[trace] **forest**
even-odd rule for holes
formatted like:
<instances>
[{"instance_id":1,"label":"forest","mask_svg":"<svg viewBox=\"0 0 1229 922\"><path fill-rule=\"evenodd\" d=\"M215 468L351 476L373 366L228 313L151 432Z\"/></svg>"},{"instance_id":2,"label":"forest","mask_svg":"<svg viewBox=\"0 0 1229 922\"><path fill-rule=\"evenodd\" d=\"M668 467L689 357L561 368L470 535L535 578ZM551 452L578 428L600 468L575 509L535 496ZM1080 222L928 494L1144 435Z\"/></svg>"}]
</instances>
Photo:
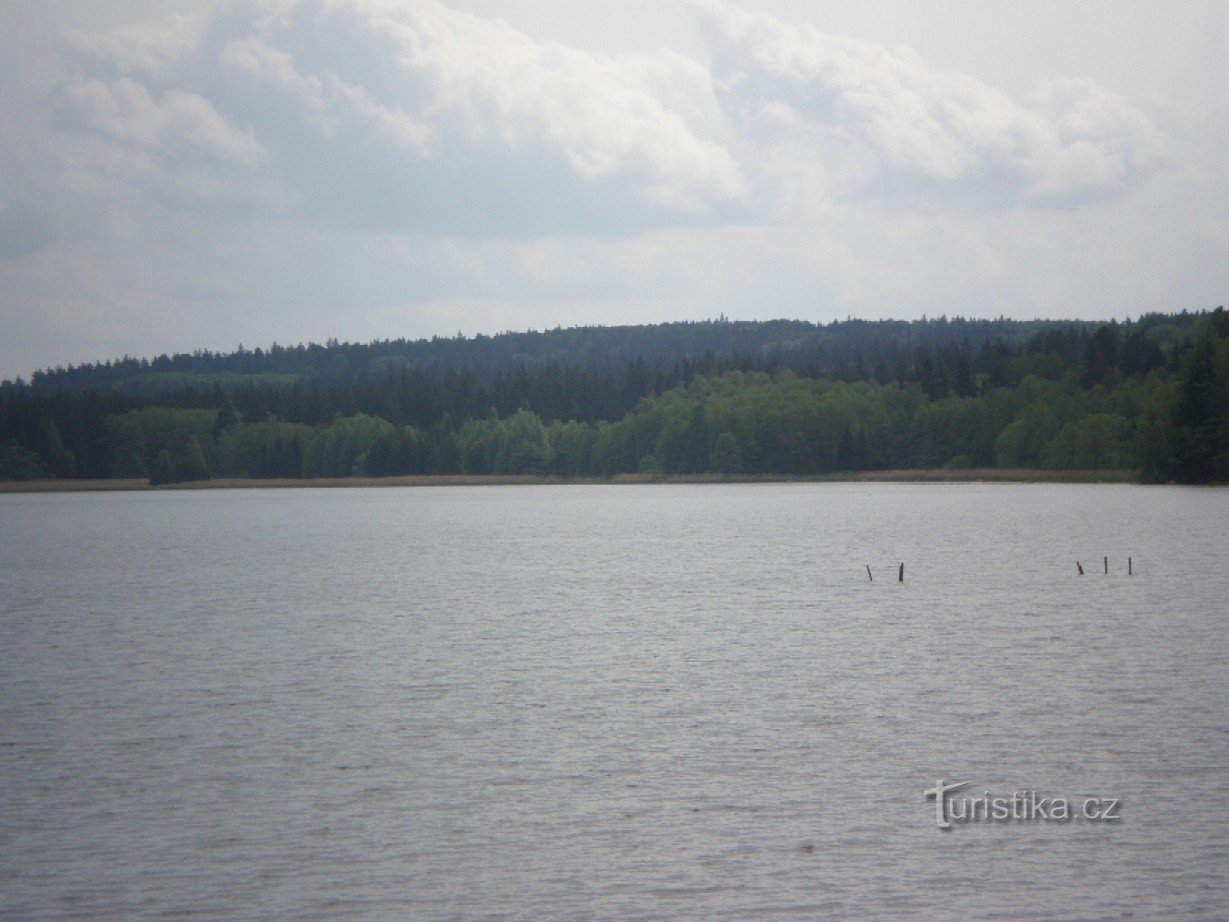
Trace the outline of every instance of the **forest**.
<instances>
[{"instance_id":1,"label":"forest","mask_svg":"<svg viewBox=\"0 0 1229 922\"><path fill-rule=\"evenodd\" d=\"M1027 468L1069 471L1128 470L1144 482L1229 482L1229 314L1217 310L1148 315L1122 322L940 318L911 321L708 321L620 327L586 327L484 336L298 345L108 361L36 372L30 379L0 382L0 481L57 478L147 478L154 484L225 478L377 477L410 474L527 474L598 478L623 473L811 476L909 468Z\"/></svg>"}]
</instances>

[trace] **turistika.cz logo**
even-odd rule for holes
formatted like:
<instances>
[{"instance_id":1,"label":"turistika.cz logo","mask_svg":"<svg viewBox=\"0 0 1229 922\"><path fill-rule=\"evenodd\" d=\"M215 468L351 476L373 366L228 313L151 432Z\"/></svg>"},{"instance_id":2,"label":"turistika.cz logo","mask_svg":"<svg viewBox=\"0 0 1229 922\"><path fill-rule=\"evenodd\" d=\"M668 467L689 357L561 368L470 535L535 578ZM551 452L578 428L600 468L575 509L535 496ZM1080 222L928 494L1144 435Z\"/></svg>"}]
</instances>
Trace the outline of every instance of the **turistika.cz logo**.
<instances>
[{"instance_id":1,"label":"turistika.cz logo","mask_svg":"<svg viewBox=\"0 0 1229 922\"><path fill-rule=\"evenodd\" d=\"M981 796L952 796L954 792L970 787L974 782L947 783L940 778L934 787L923 791L924 797L935 801L935 817L938 828L948 829L955 825L976 822L1065 822L1080 821L1113 822L1120 820L1121 799L1116 798L1086 798L1046 797L1035 791L1016 792L1010 795L994 795L987 791Z\"/></svg>"}]
</instances>

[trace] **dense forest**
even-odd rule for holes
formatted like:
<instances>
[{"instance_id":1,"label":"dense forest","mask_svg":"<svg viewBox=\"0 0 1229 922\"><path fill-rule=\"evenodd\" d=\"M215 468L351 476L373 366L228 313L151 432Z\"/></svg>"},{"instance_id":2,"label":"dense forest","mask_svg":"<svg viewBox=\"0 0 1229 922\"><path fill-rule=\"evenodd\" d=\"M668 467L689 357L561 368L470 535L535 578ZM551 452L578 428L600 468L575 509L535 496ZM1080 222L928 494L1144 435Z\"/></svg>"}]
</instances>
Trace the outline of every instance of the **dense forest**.
<instances>
[{"instance_id":1,"label":"dense forest","mask_svg":"<svg viewBox=\"0 0 1229 922\"><path fill-rule=\"evenodd\" d=\"M591 327L483 336L297 346L122 360L35 372L31 379L0 383L0 479L146 477L156 483L223 477L287 478L358 475L531 473L601 477L625 472L813 475L897 468L1023 467L1068 470L1130 469L1147 482L1229 482L1229 314L1218 310L1148 315L1126 322L924 319L917 321L714 321L627 327Z\"/></svg>"}]
</instances>

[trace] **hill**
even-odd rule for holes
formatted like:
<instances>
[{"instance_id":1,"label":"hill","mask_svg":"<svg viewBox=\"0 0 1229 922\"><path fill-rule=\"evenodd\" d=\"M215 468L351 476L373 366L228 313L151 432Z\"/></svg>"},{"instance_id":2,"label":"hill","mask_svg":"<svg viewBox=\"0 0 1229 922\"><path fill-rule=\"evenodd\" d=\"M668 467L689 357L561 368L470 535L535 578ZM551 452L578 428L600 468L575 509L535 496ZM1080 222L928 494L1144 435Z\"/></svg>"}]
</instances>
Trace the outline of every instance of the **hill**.
<instances>
[{"instance_id":1,"label":"hill","mask_svg":"<svg viewBox=\"0 0 1229 922\"><path fill-rule=\"evenodd\" d=\"M1134 468L1149 480L1229 480L1229 321L1218 311L1150 315L1128 322L925 319L917 321L714 321L619 327L584 327L485 336L298 345L102 362L36 372L29 382L0 383L0 478L69 477L149 477L157 481L225 477L531 473L596 476L631 472L677 474L713 472L808 475L908 467Z\"/></svg>"}]
</instances>

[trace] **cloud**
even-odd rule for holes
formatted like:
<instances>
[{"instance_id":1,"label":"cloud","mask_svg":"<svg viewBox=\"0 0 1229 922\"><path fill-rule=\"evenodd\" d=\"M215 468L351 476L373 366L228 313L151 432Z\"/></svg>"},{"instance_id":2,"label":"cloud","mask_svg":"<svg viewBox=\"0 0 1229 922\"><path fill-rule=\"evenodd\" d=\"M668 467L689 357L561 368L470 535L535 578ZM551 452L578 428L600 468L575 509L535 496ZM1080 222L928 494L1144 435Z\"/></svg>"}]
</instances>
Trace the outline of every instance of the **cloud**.
<instances>
[{"instance_id":1,"label":"cloud","mask_svg":"<svg viewBox=\"0 0 1229 922\"><path fill-rule=\"evenodd\" d=\"M116 183L191 202L222 202L250 214L253 204L334 227L522 237L566 234L625 235L659 227L776 221L810 215L832 201L906 206L917 199L966 206L1069 205L1118 195L1142 180L1166 157L1167 140L1142 111L1088 81L1051 80L1022 102L969 76L934 70L912 51L835 36L712 0L692 2L711 56L705 62L670 50L616 56L538 39L503 22L453 10L434 0L229 0L165 22L75 39L71 75L59 92L61 126L84 136L72 166L81 185Z\"/></svg>"},{"instance_id":2,"label":"cloud","mask_svg":"<svg viewBox=\"0 0 1229 922\"><path fill-rule=\"evenodd\" d=\"M251 168L258 167L267 154L250 129L242 129L223 117L210 101L196 94L173 90L156 100L146 87L127 78L112 81L84 80L76 82L64 90L63 98L83 122L82 127L124 144L139 148L158 149L170 157L212 159Z\"/></svg>"},{"instance_id":3,"label":"cloud","mask_svg":"<svg viewBox=\"0 0 1229 922\"><path fill-rule=\"evenodd\" d=\"M1015 153L1021 172L1032 179L1031 191L1040 198L1059 197L1084 190L1118 193L1149 175L1168 155L1169 141L1145 114L1120 97L1102 89L1087 79L1053 79L1042 82L1030 98L1039 116L1032 121L1033 133L1025 137Z\"/></svg>"},{"instance_id":4,"label":"cloud","mask_svg":"<svg viewBox=\"0 0 1229 922\"><path fill-rule=\"evenodd\" d=\"M724 124L702 66L676 53L612 56L534 39L504 23L454 11L432 0L401 4L374 0L311 0L257 3L234 0L160 26L78 39L73 74L59 95L65 125L107 144L102 161L125 163L124 180L141 183L138 154L143 155L155 184L164 185L191 159L198 195L211 188L201 174L209 164L218 180L235 177L234 166L246 167L248 178L288 183L303 214L349 226L534 234L610 226L621 229L706 219L740 202L747 189L740 165L719 140Z\"/></svg>"},{"instance_id":5,"label":"cloud","mask_svg":"<svg viewBox=\"0 0 1229 922\"><path fill-rule=\"evenodd\" d=\"M155 23L60 36L58 67L42 46L15 56L28 12L0 5L0 43L21 79L0 82L0 105L15 130L0 152L0 375L29 374L32 364L278 340L468 333L556 324L789 315L820 319L931 314L1093 316L1220 304L1225 283L1224 101L1192 91L1181 103L1124 99L1099 82L1051 75L1027 92L1012 92L901 48L833 34L716 0L679 0L646 28L603 46L639 49L615 53L570 45L429 0L222 0ZM583 13L583 4L522 0L537 12L522 22ZM1008 41L1003 50L1042 73L1029 48ZM447 0L493 11L503 0Z\"/></svg>"},{"instance_id":6,"label":"cloud","mask_svg":"<svg viewBox=\"0 0 1229 922\"><path fill-rule=\"evenodd\" d=\"M1061 204L1111 196L1144 179L1166 156L1167 139L1143 112L1088 80L1049 80L1023 102L969 76L935 70L907 47L889 48L863 40L827 35L808 25L792 25L765 15L748 13L718 0L694 0L692 5L712 47L712 71L723 105L754 147L788 151L795 164L791 176L810 171L822 175L827 192L847 200L886 189L931 195L980 197L993 204Z\"/></svg>"},{"instance_id":7,"label":"cloud","mask_svg":"<svg viewBox=\"0 0 1229 922\"><path fill-rule=\"evenodd\" d=\"M207 9L195 13L172 15L159 22L136 23L101 33L73 32L68 43L74 59L83 66L111 74L123 74L156 77L167 73L183 64L200 46L211 12Z\"/></svg>"}]
</instances>

